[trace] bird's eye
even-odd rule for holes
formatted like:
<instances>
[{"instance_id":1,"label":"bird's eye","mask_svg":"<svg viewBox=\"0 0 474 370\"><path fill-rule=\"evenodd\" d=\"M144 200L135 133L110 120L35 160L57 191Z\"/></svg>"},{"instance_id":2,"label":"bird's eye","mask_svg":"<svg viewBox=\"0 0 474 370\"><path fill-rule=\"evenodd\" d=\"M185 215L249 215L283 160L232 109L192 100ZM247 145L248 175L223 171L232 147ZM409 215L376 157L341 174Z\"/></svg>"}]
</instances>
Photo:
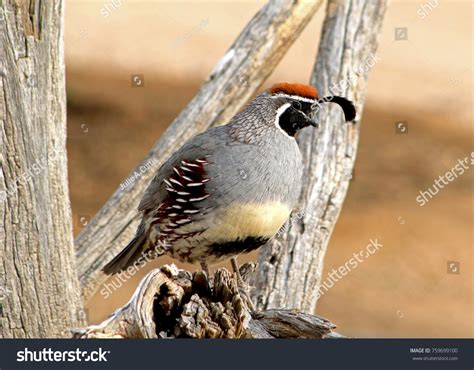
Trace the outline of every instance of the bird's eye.
<instances>
[{"instance_id":1,"label":"bird's eye","mask_svg":"<svg viewBox=\"0 0 474 370\"><path fill-rule=\"evenodd\" d=\"M296 110L301 110L302 106L300 102L298 101L293 101L292 104L293 108L298 109Z\"/></svg>"}]
</instances>

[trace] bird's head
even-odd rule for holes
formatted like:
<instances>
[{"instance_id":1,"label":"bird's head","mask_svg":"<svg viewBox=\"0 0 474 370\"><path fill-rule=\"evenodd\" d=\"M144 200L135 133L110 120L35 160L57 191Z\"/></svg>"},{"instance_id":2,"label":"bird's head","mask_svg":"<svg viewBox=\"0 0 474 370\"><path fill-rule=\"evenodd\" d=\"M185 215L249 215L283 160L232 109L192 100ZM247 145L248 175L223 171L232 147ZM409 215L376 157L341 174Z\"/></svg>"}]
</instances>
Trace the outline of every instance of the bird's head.
<instances>
[{"instance_id":1,"label":"bird's head","mask_svg":"<svg viewBox=\"0 0 474 370\"><path fill-rule=\"evenodd\" d=\"M274 85L267 91L268 97L272 100L277 112L275 124L289 135L293 137L299 130L305 127L310 126L318 127L318 123L315 119L315 115L321 104L330 102L338 104L342 108L346 121L354 121L356 113L353 103L345 98L338 96L329 96L320 98L317 91L313 86L294 83L282 82Z\"/></svg>"}]
</instances>

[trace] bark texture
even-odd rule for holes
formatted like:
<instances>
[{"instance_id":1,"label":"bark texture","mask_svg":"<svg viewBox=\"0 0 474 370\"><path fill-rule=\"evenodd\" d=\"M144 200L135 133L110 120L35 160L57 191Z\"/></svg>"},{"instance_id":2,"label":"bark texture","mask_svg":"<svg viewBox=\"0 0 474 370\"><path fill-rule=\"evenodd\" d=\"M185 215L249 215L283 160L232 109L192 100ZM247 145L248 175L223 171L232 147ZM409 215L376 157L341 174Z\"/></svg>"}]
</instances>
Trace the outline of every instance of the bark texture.
<instances>
[{"instance_id":1,"label":"bark texture","mask_svg":"<svg viewBox=\"0 0 474 370\"><path fill-rule=\"evenodd\" d=\"M173 265L166 265L149 273L143 280L128 304L117 310L103 323L78 330L73 334L77 338L145 338L149 339L164 338L329 338L341 337L332 331L336 326L325 319L293 310L277 309L253 313L249 311L237 288L235 276L224 269L218 269L210 281L202 271L192 274L183 270L179 270ZM242 271L248 268L244 265Z\"/></svg>"},{"instance_id":2,"label":"bark texture","mask_svg":"<svg viewBox=\"0 0 474 370\"><path fill-rule=\"evenodd\" d=\"M96 291L106 278L100 271L105 264L123 248L135 232L138 221L137 206L144 191L156 171L169 156L190 138L211 126L225 123L240 110L268 76L300 33L320 5L321 1L308 1L272 0L267 3L254 17L241 33L212 72L196 96L174 121L139 166L131 172L141 173L140 168L147 168L144 164L154 163L135 182L123 190L118 189L95 217L76 239L79 275L85 301Z\"/></svg>"},{"instance_id":3,"label":"bark texture","mask_svg":"<svg viewBox=\"0 0 474 370\"><path fill-rule=\"evenodd\" d=\"M377 38L381 28L386 8L386 1L356 0L345 1L329 0L317 57L310 83L317 87L321 96L334 95L342 95L355 103L358 114L355 124L345 123L341 110L336 104L321 105L319 117L320 129L307 129L300 135L299 142L305 165L304 177L305 182L300 199L299 212L295 212L289 222L287 230L283 232L261 251L258 261L259 267L255 285L255 300L259 309L266 309L282 307L299 309L308 312L314 312L316 305L321 279L324 258L329 240L337 220L352 176L359 135L360 122L367 85L368 72L376 62Z\"/></svg>"},{"instance_id":4,"label":"bark texture","mask_svg":"<svg viewBox=\"0 0 474 370\"><path fill-rule=\"evenodd\" d=\"M71 336L69 329L84 324L79 284L76 271L67 177L66 138L66 110L63 35L64 2L60 1L24 1L0 1L0 251L0 338Z\"/></svg>"}]
</instances>

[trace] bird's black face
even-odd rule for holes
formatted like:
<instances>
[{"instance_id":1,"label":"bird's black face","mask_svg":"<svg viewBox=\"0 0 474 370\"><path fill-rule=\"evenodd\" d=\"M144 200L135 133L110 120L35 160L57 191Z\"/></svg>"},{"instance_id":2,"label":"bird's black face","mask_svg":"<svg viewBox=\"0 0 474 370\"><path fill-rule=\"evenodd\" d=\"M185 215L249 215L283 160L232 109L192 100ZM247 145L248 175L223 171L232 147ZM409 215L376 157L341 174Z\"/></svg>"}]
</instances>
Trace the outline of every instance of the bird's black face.
<instances>
[{"instance_id":1,"label":"bird's black face","mask_svg":"<svg viewBox=\"0 0 474 370\"><path fill-rule=\"evenodd\" d=\"M286 103L281 107L287 107L280 116L278 123L281 129L286 132L289 136L294 137L299 130L308 126L312 126L317 127L317 123L312 118L312 107L313 103L309 102L292 99L288 99Z\"/></svg>"},{"instance_id":2,"label":"bird's black face","mask_svg":"<svg viewBox=\"0 0 474 370\"><path fill-rule=\"evenodd\" d=\"M346 122L353 121L356 116L356 111L352 102L344 97L336 96L328 96L320 99L316 98L312 99L307 97L283 94L274 96L275 100L279 106L277 113L277 123L281 129L285 131L289 136L294 137L299 130L308 126L318 127L318 123L314 119L315 114L319 109L321 104L330 103L334 103L338 105L342 108Z\"/></svg>"}]
</instances>

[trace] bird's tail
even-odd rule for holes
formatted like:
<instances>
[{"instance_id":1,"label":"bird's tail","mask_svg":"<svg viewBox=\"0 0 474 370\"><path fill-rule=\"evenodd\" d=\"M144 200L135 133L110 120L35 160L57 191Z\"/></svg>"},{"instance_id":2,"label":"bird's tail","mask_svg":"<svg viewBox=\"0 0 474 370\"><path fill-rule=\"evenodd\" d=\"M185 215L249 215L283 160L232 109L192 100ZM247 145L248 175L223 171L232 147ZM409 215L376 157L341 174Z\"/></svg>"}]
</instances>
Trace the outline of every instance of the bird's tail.
<instances>
[{"instance_id":1,"label":"bird's tail","mask_svg":"<svg viewBox=\"0 0 474 370\"><path fill-rule=\"evenodd\" d=\"M149 248L149 244L146 235L144 225L140 224L135 236L122 251L109 262L102 270L105 274L112 275L118 273L124 270L136 262L142 257L145 258L145 254ZM147 262L145 260L143 263Z\"/></svg>"}]
</instances>

